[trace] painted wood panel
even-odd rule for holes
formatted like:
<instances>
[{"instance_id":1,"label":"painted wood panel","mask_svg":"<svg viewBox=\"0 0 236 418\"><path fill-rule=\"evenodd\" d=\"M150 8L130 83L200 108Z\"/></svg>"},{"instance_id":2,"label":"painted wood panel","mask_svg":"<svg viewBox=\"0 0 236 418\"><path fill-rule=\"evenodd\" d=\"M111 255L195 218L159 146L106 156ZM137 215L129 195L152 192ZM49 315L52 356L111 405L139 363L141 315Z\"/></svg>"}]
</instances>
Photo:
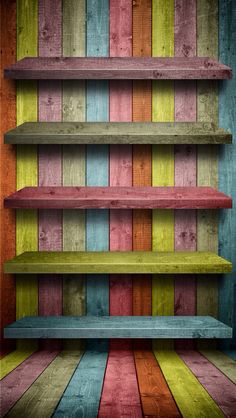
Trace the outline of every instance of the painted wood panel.
<instances>
[{"instance_id":1,"label":"painted wood panel","mask_svg":"<svg viewBox=\"0 0 236 418\"><path fill-rule=\"evenodd\" d=\"M58 404L81 358L81 351L71 350L73 351L64 351L59 354L31 386L10 411L8 417L18 417L24 415L27 410L27 417L32 418L38 418L42 417L49 418L53 415L54 411Z\"/></svg>"},{"instance_id":2,"label":"painted wood panel","mask_svg":"<svg viewBox=\"0 0 236 418\"><path fill-rule=\"evenodd\" d=\"M63 1L63 56L85 56L85 32L86 10L86 0L74 1L68 1ZM76 122L81 121L85 121L86 113L86 101L85 81L72 81L64 80L63 85L63 123L72 121ZM77 145L70 144L63 146L63 186L85 186L85 145ZM85 211L77 211L73 210L63 211L63 251L81 251L85 250ZM78 315L85 314L86 307L85 294L86 284L85 277L79 276L78 278L70 277L63 278L63 315ZM81 342L76 342L76 347L81 347ZM67 347L70 342L65 343Z\"/></svg>"},{"instance_id":3,"label":"painted wood panel","mask_svg":"<svg viewBox=\"0 0 236 418\"><path fill-rule=\"evenodd\" d=\"M221 371L226 376L234 383L236 384L236 362L226 355L220 351L216 350L210 350L204 349L206 350L201 350L201 354L205 357Z\"/></svg>"},{"instance_id":4,"label":"painted wood panel","mask_svg":"<svg viewBox=\"0 0 236 418\"><path fill-rule=\"evenodd\" d=\"M212 317L188 316L117 316L89 316L82 316L73 317L63 316L51 316L25 317L7 326L4 331L4 335L10 338L50 338L84 338L90 339L99 338L114 338L118 339L123 338L181 338L231 338L232 334L231 328ZM123 379L123 383L126 388L125 393L120 387L120 395L116 390L117 403L121 402L124 395L129 389L129 376L134 383L136 379L134 365L129 364L129 375ZM118 341L117 345L112 341L112 349L109 354L112 364L113 360L117 363L117 351L125 352L129 349L129 345L125 342ZM112 372L112 367L108 359L107 372L108 381L112 378L118 379ZM109 385L105 378L103 390L106 394L105 398L109 395ZM130 354L126 353L132 364L133 362L133 355L130 350ZM130 396L133 395L131 389ZM105 404L107 399L104 399Z\"/></svg>"},{"instance_id":5,"label":"painted wood panel","mask_svg":"<svg viewBox=\"0 0 236 418\"><path fill-rule=\"evenodd\" d=\"M16 122L16 108L15 85L12 81L1 79L1 98L2 102L1 111L1 136L0 153L2 157L0 162L1 180L0 188L1 204L1 218L0 222L2 238L1 239L1 262L5 261L7 257L15 255L15 214L8 210L3 210L3 198L10 192L15 191L16 183L15 166L16 162L15 147L3 145L3 135L6 130L15 126ZM1 48L2 54L1 57L1 72L5 66L15 62L16 58L16 0L12 0L7 3L2 1L0 6ZM1 329L1 347L0 356L3 357L15 348L15 344L3 339L3 327L15 319L15 306L16 302L15 289L15 281L13 276L9 275L4 275L1 267L0 277L1 289L0 303L1 307L0 317ZM7 171L8 175L4 176Z\"/></svg>"},{"instance_id":6,"label":"painted wood panel","mask_svg":"<svg viewBox=\"0 0 236 418\"><path fill-rule=\"evenodd\" d=\"M17 58L18 60L26 56L36 56L38 47L38 0L29 3L27 0L17 0ZM28 276L20 276L16 282L16 319L26 315L37 315L38 309L38 282L36 276L32 277ZM38 249L37 212L35 211L28 213L23 210L19 210L16 215L16 253L18 254L25 250L29 250L34 251ZM16 117L18 125L26 121L37 121L37 84L33 81L21 81L17 83L16 104ZM37 186L37 148L33 145L28 147L22 146L17 146L16 183L17 189L27 186ZM27 353L30 348L26 346L26 342L18 342L18 348L23 350ZM31 346L32 351L36 348L35 344ZM29 32L31 35L30 40L28 36Z\"/></svg>"},{"instance_id":7,"label":"painted wood panel","mask_svg":"<svg viewBox=\"0 0 236 418\"><path fill-rule=\"evenodd\" d=\"M223 255L227 253L231 258L234 265L234 272L228 277L223 276L220 281L219 286L219 318L234 327L234 335L233 340L221 344L221 349L228 350L234 361L236 358L236 353L232 354L236 349L236 313L235 309L236 299L236 273L235 269L236 263L236 203L236 188L234 179L236 175L235 171L236 169L236 126L234 114L234 93L236 86L235 78L227 84L222 83L220 87L219 96L219 125L231 128L234 136L234 144L220 149L219 170L219 186L220 190L231 191L234 204L234 208L228 214L224 212L220 213L219 220L219 253ZM235 44L232 40L235 38L236 24L236 8L235 2L221 0L219 4L220 7L219 12L219 35L220 59L224 59L232 65L235 72L236 70L236 55Z\"/></svg>"},{"instance_id":8,"label":"painted wood panel","mask_svg":"<svg viewBox=\"0 0 236 418\"><path fill-rule=\"evenodd\" d=\"M93 273L102 274L127 274L131 273L136 274L142 273L173 274L173 273L180 274L196 273L200 274L211 273L225 273L233 271L231 262L211 252L169 252L165 251L159 252L147 252L143 251L135 252L106 252L98 251L78 252L52 252L54 251L44 252L26 252L4 263L4 271L7 273L45 273L55 273L59 274L68 273L83 273L92 274L88 278L95 290L95 282L97 281L99 286L104 276L94 276ZM163 286L168 289L170 282L169 276L162 276ZM164 301L161 301L161 305L154 309L169 309L164 305ZM105 313L105 308L100 305L96 306Z\"/></svg>"}]
</instances>

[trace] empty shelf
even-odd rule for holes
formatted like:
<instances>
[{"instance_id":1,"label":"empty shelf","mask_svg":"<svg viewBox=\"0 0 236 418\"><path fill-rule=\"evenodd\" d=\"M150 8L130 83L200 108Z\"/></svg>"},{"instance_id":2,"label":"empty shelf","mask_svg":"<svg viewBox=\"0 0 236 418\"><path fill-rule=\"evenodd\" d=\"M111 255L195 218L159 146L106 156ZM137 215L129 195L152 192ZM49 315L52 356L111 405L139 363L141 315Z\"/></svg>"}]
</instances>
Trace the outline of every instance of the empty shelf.
<instances>
[{"instance_id":1,"label":"empty shelf","mask_svg":"<svg viewBox=\"0 0 236 418\"><path fill-rule=\"evenodd\" d=\"M73 209L100 208L117 209L122 208L126 209L131 208L155 209L155 208L178 209L207 209L232 208L232 199L221 192L209 187L70 187L66 187L27 187L20 190L4 199L4 204L5 208L45 209Z\"/></svg>"},{"instance_id":2,"label":"empty shelf","mask_svg":"<svg viewBox=\"0 0 236 418\"><path fill-rule=\"evenodd\" d=\"M232 338L232 332L231 328L212 317L184 316L103 316L86 316L74 317L58 316L40 317L34 316L32 317L25 317L11 324L5 328L4 335L7 338L107 338Z\"/></svg>"},{"instance_id":3,"label":"empty shelf","mask_svg":"<svg viewBox=\"0 0 236 418\"><path fill-rule=\"evenodd\" d=\"M32 58L24 58L16 63L5 69L4 74L6 78L19 79L228 79L232 77L232 70L227 66L213 59L206 57L175 57L171 58L133 57L92 58L72 57L36 57Z\"/></svg>"},{"instance_id":4,"label":"empty shelf","mask_svg":"<svg viewBox=\"0 0 236 418\"><path fill-rule=\"evenodd\" d=\"M41 274L46 273L62 273L78 274L80 273L95 274L131 273L129 274L156 273L171 273L175 274L182 273L224 273L231 272L232 268L232 264L228 261L214 253L206 252L146 252L137 251L133 252L26 252L4 263L4 273L37 273Z\"/></svg>"},{"instance_id":5,"label":"empty shelf","mask_svg":"<svg viewBox=\"0 0 236 418\"><path fill-rule=\"evenodd\" d=\"M170 123L146 122L144 123L134 122L35 122L26 122L4 134L4 142L10 144L219 144L232 142L232 136L230 132L218 127L212 123L198 123L186 122Z\"/></svg>"}]
</instances>

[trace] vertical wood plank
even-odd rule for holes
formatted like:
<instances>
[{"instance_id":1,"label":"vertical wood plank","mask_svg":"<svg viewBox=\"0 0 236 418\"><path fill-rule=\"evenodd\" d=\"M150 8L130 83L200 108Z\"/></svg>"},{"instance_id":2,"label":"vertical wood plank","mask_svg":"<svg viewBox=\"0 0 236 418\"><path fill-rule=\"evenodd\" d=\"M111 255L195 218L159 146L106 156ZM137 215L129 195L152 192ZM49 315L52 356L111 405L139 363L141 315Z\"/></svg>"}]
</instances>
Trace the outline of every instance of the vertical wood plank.
<instances>
[{"instance_id":1,"label":"vertical wood plank","mask_svg":"<svg viewBox=\"0 0 236 418\"><path fill-rule=\"evenodd\" d=\"M0 169L1 221L0 219L1 233L1 263L3 263L8 259L15 256L15 215L11 210L3 209L3 198L11 193L15 192L16 183L15 166L16 162L15 147L4 144L3 139L4 132L15 127L16 121L16 101L15 84L13 81L2 79L1 83L2 93L1 120L1 137L0 152L1 156ZM1 48L2 52L1 61L1 71L6 67L16 62L16 0L12 0L8 2L2 1L0 5ZM15 280L13 275L4 274L2 270L2 264L1 265L0 279L1 289L0 302L1 310L0 314L1 332L0 342L1 348L0 357L3 357L15 347L15 342L3 338L3 331L4 327L15 320Z\"/></svg>"},{"instance_id":2,"label":"vertical wood plank","mask_svg":"<svg viewBox=\"0 0 236 418\"><path fill-rule=\"evenodd\" d=\"M231 195L233 200L233 208L229 211L221 211L219 219L219 252L222 257L227 256L232 261L234 268L233 273L221 277L219 284L219 317L221 321L233 327L233 339L228 341L221 341L221 348L225 350L232 356L232 351L236 349L236 317L235 313L236 297L236 209L236 186L235 182L236 174L236 122L233 114L235 106L236 76L231 81L221 83L219 93L219 124L220 126L231 130L234 139L233 144L220 148L219 169L219 189ZM220 60L231 66L235 75L236 72L236 46L234 41L236 33L236 3L232 1L221 0L219 4L219 42Z\"/></svg>"},{"instance_id":3,"label":"vertical wood plank","mask_svg":"<svg viewBox=\"0 0 236 418\"><path fill-rule=\"evenodd\" d=\"M61 56L61 31L62 7L61 0L57 0L52 3L50 0L39 0L39 56ZM62 212L59 210L43 210L39 212L39 251L60 251L62 248ZM40 145L38 151L39 167L39 186L61 185L61 178L62 174L61 165L61 146L56 146ZM39 315L60 315L62 312L62 282L60 277L56 276L53 277L45 275L39 278ZM61 121L61 82L57 81L53 82L45 80L39 82L39 121ZM58 347L58 341L50 342L50 347L54 344Z\"/></svg>"},{"instance_id":4,"label":"vertical wood plank","mask_svg":"<svg viewBox=\"0 0 236 418\"><path fill-rule=\"evenodd\" d=\"M151 19L152 7L151 0L138 0L133 3L133 56L151 56ZM151 186L152 181L151 164L151 159L152 153L150 145L133 145L133 186ZM151 251L152 246L151 241L152 232L151 231L151 211L147 210L133 210L133 251ZM144 121L151 121L152 116L151 111L151 82L146 80L134 81L133 82L133 122ZM151 276L137 276L133 282L133 315L151 315Z\"/></svg>"},{"instance_id":5,"label":"vertical wood plank","mask_svg":"<svg viewBox=\"0 0 236 418\"><path fill-rule=\"evenodd\" d=\"M152 56L174 56L174 0L153 0L152 21ZM152 146L152 186L170 186L174 185L174 154L173 146L169 145L163 146ZM153 210L152 238L152 249L155 251L174 251L174 212L171 210L167 211L163 210ZM152 95L152 120L161 122L174 120L174 86L172 81L157 81L153 82ZM152 277L152 315L174 315L174 284L173 277L164 277L160 275ZM156 339L153 343L154 349L165 344L172 346L171 342L161 342Z\"/></svg>"},{"instance_id":6,"label":"vertical wood plank","mask_svg":"<svg viewBox=\"0 0 236 418\"><path fill-rule=\"evenodd\" d=\"M95 0L87 0L87 13L86 50L87 56L109 56L109 4L108 0L102 0L98 2ZM105 251L109 249L109 215L107 210L87 210L86 217L86 250L93 251ZM86 186L92 186L94 185L103 186L108 186L108 176L109 150L107 145L88 145L86 153ZM109 121L109 87L107 81L100 81L92 80L87 82L87 100L86 113L87 121ZM109 279L107 275L99 275L99 279L94 280L93 275L87 276L87 315L109 315ZM90 349L98 349L99 342L97 340L87 343ZM105 340L102 344L105 350L108 348Z\"/></svg>"},{"instance_id":7,"label":"vertical wood plank","mask_svg":"<svg viewBox=\"0 0 236 418\"><path fill-rule=\"evenodd\" d=\"M175 56L181 56L188 57L196 55L196 0L175 0ZM175 145L175 186L196 186L196 145ZM175 210L175 251L196 251L196 212L192 210L185 211ZM184 121L196 121L196 81L175 81L175 121L179 122ZM175 315L196 315L196 285L195 278L191 276L187 278L179 276L175 278ZM180 341L176 340L176 347L186 347L193 348L193 341Z\"/></svg>"},{"instance_id":8,"label":"vertical wood plank","mask_svg":"<svg viewBox=\"0 0 236 418\"><path fill-rule=\"evenodd\" d=\"M197 56L208 56L217 58L218 54L218 0L198 0L197 5ZM217 86L216 82L208 80L208 82L204 81L198 82L197 89L197 120L203 122L214 122L218 125L218 105ZM209 251L218 252L218 217L216 211L205 211L199 210L197 220L197 247L198 251ZM198 146L197 171L197 186L207 186L217 187L218 183L218 159L217 155L218 151L216 146ZM210 276L210 277L199 278L197 282L197 311L198 315L211 315L217 318L218 312L218 282L215 278Z\"/></svg>"},{"instance_id":9,"label":"vertical wood plank","mask_svg":"<svg viewBox=\"0 0 236 418\"><path fill-rule=\"evenodd\" d=\"M85 56L85 21L86 5L85 0L63 0L63 56ZM63 210L63 251L81 251L85 250L85 210ZM81 145L67 145L63 147L63 186L85 186L85 146ZM85 121L85 82L76 80L63 81L63 121ZM81 275L80 277L65 277L63 281L63 314L75 316L85 314L85 277ZM66 346L74 346L76 342L67 340ZM81 347L81 342L77 341L76 346Z\"/></svg>"},{"instance_id":10,"label":"vertical wood plank","mask_svg":"<svg viewBox=\"0 0 236 418\"><path fill-rule=\"evenodd\" d=\"M38 1L17 0L17 60L27 56L37 56L38 42ZM26 251L38 251L37 211L18 210L16 217L16 255ZM38 287L37 276L18 276L16 283L16 319L26 316L37 315L38 309ZM17 146L16 182L17 190L26 186L37 186L37 146ZM16 99L17 113L16 112L17 125L21 124L26 121L37 121L37 83L34 81L19 81L17 84L17 95ZM36 344L26 341L18 341L18 348L22 350L29 348L34 351ZM32 34L29 39L28 33Z\"/></svg>"}]
</instances>

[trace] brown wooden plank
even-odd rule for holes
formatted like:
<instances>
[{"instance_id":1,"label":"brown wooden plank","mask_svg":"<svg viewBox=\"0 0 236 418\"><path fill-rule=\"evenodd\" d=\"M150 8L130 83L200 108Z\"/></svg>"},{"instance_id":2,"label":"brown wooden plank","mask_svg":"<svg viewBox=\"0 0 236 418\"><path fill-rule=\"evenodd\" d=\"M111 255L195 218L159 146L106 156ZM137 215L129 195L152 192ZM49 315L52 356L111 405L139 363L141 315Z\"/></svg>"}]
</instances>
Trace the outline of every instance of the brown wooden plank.
<instances>
[{"instance_id":1,"label":"brown wooden plank","mask_svg":"<svg viewBox=\"0 0 236 418\"><path fill-rule=\"evenodd\" d=\"M176 57L172 58L160 57L156 58L148 57L117 57L107 58L101 57L97 58L67 57L41 57L39 58L25 58L5 69L4 74L6 78L23 79L228 79L232 77L232 70L228 67L208 57Z\"/></svg>"}]
</instances>

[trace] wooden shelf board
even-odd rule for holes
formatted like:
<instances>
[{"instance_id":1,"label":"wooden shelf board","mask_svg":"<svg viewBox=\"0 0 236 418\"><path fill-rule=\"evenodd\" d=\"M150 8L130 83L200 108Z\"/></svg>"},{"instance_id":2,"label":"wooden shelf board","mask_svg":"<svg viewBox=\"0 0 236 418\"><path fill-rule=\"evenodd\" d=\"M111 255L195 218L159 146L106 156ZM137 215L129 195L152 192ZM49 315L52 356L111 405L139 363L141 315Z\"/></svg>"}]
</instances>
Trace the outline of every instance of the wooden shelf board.
<instances>
[{"instance_id":1,"label":"wooden shelf board","mask_svg":"<svg viewBox=\"0 0 236 418\"><path fill-rule=\"evenodd\" d=\"M4 134L4 141L8 144L215 144L232 143L232 136L230 132L218 127L212 123L204 123L180 122L176 123L134 122L37 122L26 122Z\"/></svg>"},{"instance_id":2,"label":"wooden shelf board","mask_svg":"<svg viewBox=\"0 0 236 418\"><path fill-rule=\"evenodd\" d=\"M60 316L33 316L20 319L6 327L4 334L6 338L232 338L232 329L214 318L209 316L146 316L80 316L76 317Z\"/></svg>"},{"instance_id":3,"label":"wooden shelf board","mask_svg":"<svg viewBox=\"0 0 236 418\"><path fill-rule=\"evenodd\" d=\"M232 271L232 264L228 261L220 257L216 253L204 252L145 252L138 251L134 252L26 252L4 263L4 269L5 273L31 273L46 274L50 273L67 274L77 274L81 273L94 274L112 274L116 273L138 274L153 273L160 274L167 273L176 274L195 273L199 274L208 273L227 273Z\"/></svg>"},{"instance_id":4,"label":"wooden shelf board","mask_svg":"<svg viewBox=\"0 0 236 418\"><path fill-rule=\"evenodd\" d=\"M207 209L232 208L232 199L221 192L209 187L70 187L26 187L12 194L3 200L5 208L44 209L84 209L88 208L129 209L153 209L157 208L174 209Z\"/></svg>"},{"instance_id":5,"label":"wooden shelf board","mask_svg":"<svg viewBox=\"0 0 236 418\"><path fill-rule=\"evenodd\" d=\"M156 57L114 57L110 58L98 57L87 58L77 57L29 57L21 60L7 68L4 71L5 78L18 79L228 79L232 77L232 70L227 66L213 59L206 57L174 57L170 58Z\"/></svg>"}]
</instances>

